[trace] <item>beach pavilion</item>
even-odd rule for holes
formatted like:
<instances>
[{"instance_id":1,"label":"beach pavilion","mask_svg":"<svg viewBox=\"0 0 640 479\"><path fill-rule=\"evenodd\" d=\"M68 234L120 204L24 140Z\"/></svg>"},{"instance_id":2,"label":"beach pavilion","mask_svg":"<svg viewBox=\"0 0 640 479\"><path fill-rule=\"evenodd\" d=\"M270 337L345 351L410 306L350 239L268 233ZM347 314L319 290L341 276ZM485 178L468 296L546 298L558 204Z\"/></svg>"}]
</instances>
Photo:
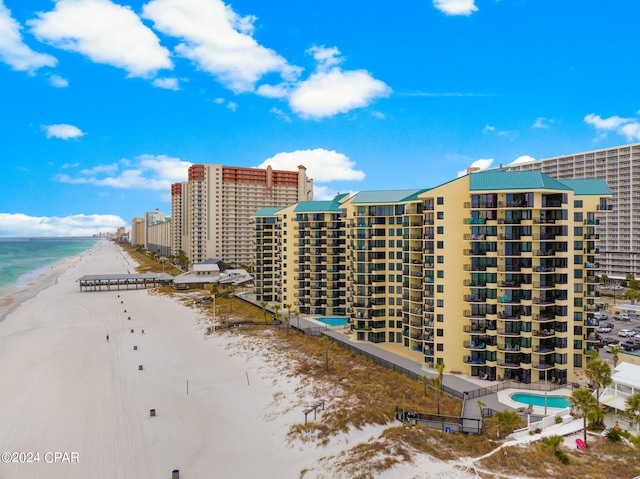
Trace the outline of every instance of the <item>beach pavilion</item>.
<instances>
[{"instance_id":1,"label":"beach pavilion","mask_svg":"<svg viewBox=\"0 0 640 479\"><path fill-rule=\"evenodd\" d=\"M628 397L636 393L640 393L640 365L630 364L632 363L622 362L614 369L611 377L612 381L611 385L606 388L602 393L600 397L600 401L602 405L613 408L617 411L624 411L626 408L626 401Z\"/></svg>"}]
</instances>

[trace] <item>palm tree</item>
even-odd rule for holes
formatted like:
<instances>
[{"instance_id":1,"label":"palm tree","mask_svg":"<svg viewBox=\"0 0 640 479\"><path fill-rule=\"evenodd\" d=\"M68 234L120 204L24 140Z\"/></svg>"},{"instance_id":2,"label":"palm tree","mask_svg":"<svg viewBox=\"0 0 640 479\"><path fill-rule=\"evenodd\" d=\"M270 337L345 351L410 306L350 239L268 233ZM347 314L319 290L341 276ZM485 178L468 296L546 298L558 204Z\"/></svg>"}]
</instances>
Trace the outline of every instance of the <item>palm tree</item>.
<instances>
[{"instance_id":1,"label":"palm tree","mask_svg":"<svg viewBox=\"0 0 640 479\"><path fill-rule=\"evenodd\" d=\"M610 365L597 357L588 362L585 372L586 376L590 379L596 390L596 398L598 409L600 406L599 401L600 389L608 386L612 381L611 377L612 371Z\"/></svg>"},{"instance_id":2,"label":"palm tree","mask_svg":"<svg viewBox=\"0 0 640 479\"><path fill-rule=\"evenodd\" d=\"M588 388L580 388L573 391L570 397L570 402L573 409L583 416L583 425L584 443L587 444L587 415L593 410L598 407L597 401Z\"/></svg>"},{"instance_id":3,"label":"palm tree","mask_svg":"<svg viewBox=\"0 0 640 479\"><path fill-rule=\"evenodd\" d=\"M287 329L287 333L288 335L288 330L291 320L291 311L292 305L290 304L285 304L284 306L288 311Z\"/></svg>"},{"instance_id":4,"label":"palm tree","mask_svg":"<svg viewBox=\"0 0 640 479\"><path fill-rule=\"evenodd\" d=\"M636 424L636 430L637 434L640 433L640 393L634 393L627 398L625 402L626 407L625 411L632 419Z\"/></svg>"},{"instance_id":5,"label":"palm tree","mask_svg":"<svg viewBox=\"0 0 640 479\"><path fill-rule=\"evenodd\" d=\"M619 354L625 350L621 346L609 345L609 351L613 356L613 360L614 368L618 366L617 365L619 360Z\"/></svg>"},{"instance_id":6,"label":"palm tree","mask_svg":"<svg viewBox=\"0 0 640 479\"><path fill-rule=\"evenodd\" d=\"M427 396L427 389L428 379L426 375L422 375L421 374L420 379L424 386L424 395Z\"/></svg>"},{"instance_id":7,"label":"palm tree","mask_svg":"<svg viewBox=\"0 0 640 479\"><path fill-rule=\"evenodd\" d=\"M506 409L504 410L495 412L494 417L498 425L499 432L504 429L507 434L511 433L515 428L522 420L517 412Z\"/></svg>"},{"instance_id":8,"label":"palm tree","mask_svg":"<svg viewBox=\"0 0 640 479\"><path fill-rule=\"evenodd\" d=\"M300 313L299 311L295 311L294 314L297 320L297 327L299 333L300 331L300 322L299 324Z\"/></svg>"},{"instance_id":9,"label":"palm tree","mask_svg":"<svg viewBox=\"0 0 640 479\"><path fill-rule=\"evenodd\" d=\"M438 372L438 376L431 379L432 383L437 391L437 413L440 414L440 402L442 394L443 382L443 374L445 367L445 363L435 363L434 368Z\"/></svg>"},{"instance_id":10,"label":"palm tree","mask_svg":"<svg viewBox=\"0 0 640 479\"><path fill-rule=\"evenodd\" d=\"M260 305L262 308L262 310L265 324L267 322L266 319L266 307L268 303L264 301L262 301L261 300Z\"/></svg>"},{"instance_id":11,"label":"palm tree","mask_svg":"<svg viewBox=\"0 0 640 479\"><path fill-rule=\"evenodd\" d=\"M325 346L325 372L328 372L329 368L329 349L331 345L331 340L329 336L324 335L319 341L321 345Z\"/></svg>"},{"instance_id":12,"label":"palm tree","mask_svg":"<svg viewBox=\"0 0 640 479\"><path fill-rule=\"evenodd\" d=\"M276 312L276 320L279 320L280 316L279 311L281 308L281 306L277 304L273 306L273 308Z\"/></svg>"}]
</instances>

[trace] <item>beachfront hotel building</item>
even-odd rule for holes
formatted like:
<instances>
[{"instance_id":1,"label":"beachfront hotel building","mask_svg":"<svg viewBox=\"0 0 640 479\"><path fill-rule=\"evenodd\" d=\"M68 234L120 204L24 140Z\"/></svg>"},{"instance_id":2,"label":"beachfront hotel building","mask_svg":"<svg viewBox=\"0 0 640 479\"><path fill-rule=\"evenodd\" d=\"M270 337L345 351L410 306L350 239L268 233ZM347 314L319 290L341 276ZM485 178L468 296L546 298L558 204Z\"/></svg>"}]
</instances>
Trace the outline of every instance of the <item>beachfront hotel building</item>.
<instances>
[{"instance_id":1,"label":"beachfront hotel building","mask_svg":"<svg viewBox=\"0 0 640 479\"><path fill-rule=\"evenodd\" d=\"M256 298L283 306L286 301L303 314L323 315L322 302L313 303L324 292L339 299L342 291L313 286L329 275L331 252L314 251L315 238L330 240L338 224L343 223L345 260L337 265L344 267L346 315L350 321L352 339L399 348L416 361L445 364L445 371L456 371L490 379L517 379L525 382L573 380L573 369L586 365L586 356L595 342L596 263L598 214L607 210L608 187L602 179L555 180L537 171L514 172L503 169L471 173L435 188L418 190L366 191L318 206L324 216L314 222L308 203L255 214L256 270L266 275L256 290ZM337 310L326 310L327 315L338 315Z\"/></svg>"},{"instance_id":2,"label":"beachfront hotel building","mask_svg":"<svg viewBox=\"0 0 640 479\"><path fill-rule=\"evenodd\" d=\"M284 206L313 199L313 181L306 176L306 168L300 165L297 171L274 170L269 165L266 169L232 167L215 164L200 164L189 167L187 182L172 184L172 216L174 225L173 242L175 255L182 250L194 265L211 258L217 258L233 265L252 265L254 257L254 241L253 228L250 219L255 210L266 207Z\"/></svg>"},{"instance_id":3,"label":"beachfront hotel building","mask_svg":"<svg viewBox=\"0 0 640 479\"><path fill-rule=\"evenodd\" d=\"M565 155L509 166L512 171L521 171L538 170L556 179L584 178L603 178L611 190L612 196L608 203L609 210L599 213L600 223L597 233L599 237L599 251L597 258L600 268L599 272L613 279L625 279L628 272L640 278L640 142L616 147L593 150L585 152Z\"/></svg>"}]
</instances>

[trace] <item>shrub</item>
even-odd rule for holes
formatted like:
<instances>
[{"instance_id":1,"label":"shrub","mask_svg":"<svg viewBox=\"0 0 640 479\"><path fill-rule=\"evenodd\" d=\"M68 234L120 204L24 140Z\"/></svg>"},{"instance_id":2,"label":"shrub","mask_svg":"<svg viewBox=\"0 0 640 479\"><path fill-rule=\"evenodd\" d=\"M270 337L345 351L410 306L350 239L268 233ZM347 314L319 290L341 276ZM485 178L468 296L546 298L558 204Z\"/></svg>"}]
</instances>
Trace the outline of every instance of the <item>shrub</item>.
<instances>
[{"instance_id":1,"label":"shrub","mask_svg":"<svg viewBox=\"0 0 640 479\"><path fill-rule=\"evenodd\" d=\"M605 435L605 437L609 440L613 442L617 442L621 441L622 437L622 436L619 431L613 428L609 428L611 429L608 429Z\"/></svg>"}]
</instances>

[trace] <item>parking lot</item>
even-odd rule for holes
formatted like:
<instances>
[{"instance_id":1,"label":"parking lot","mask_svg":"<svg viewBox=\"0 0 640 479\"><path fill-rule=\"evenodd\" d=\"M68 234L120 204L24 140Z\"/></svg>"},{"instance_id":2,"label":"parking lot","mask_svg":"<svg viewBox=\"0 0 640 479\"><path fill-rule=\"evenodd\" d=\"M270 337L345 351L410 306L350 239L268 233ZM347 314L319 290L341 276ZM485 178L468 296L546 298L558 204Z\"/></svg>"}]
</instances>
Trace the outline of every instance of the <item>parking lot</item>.
<instances>
[{"instance_id":1,"label":"parking lot","mask_svg":"<svg viewBox=\"0 0 640 479\"><path fill-rule=\"evenodd\" d=\"M608 346L618 346L622 347L628 341L625 352L636 354L640 354L640 309L636 309L635 305L627 305L629 306L626 310L624 305L618 305L618 314L613 314L613 311L600 311L599 316L603 313L607 314L607 318L601 317L597 324L596 333L598 341L594 346L599 349L601 358L612 363L612 356Z\"/></svg>"}]
</instances>

